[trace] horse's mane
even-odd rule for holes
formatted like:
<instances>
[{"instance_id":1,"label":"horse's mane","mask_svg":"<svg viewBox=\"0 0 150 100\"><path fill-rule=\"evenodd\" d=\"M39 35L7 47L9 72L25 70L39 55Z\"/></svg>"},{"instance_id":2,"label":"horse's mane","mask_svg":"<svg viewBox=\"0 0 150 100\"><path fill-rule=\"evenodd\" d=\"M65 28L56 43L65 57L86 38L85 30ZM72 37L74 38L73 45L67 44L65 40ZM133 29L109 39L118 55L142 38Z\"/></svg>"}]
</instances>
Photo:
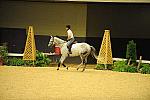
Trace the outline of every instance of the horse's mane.
<instances>
[{"instance_id":1,"label":"horse's mane","mask_svg":"<svg viewBox=\"0 0 150 100\"><path fill-rule=\"evenodd\" d=\"M58 35L57 37L53 37L59 42L62 42L60 43L67 42L65 40L58 38Z\"/></svg>"}]
</instances>

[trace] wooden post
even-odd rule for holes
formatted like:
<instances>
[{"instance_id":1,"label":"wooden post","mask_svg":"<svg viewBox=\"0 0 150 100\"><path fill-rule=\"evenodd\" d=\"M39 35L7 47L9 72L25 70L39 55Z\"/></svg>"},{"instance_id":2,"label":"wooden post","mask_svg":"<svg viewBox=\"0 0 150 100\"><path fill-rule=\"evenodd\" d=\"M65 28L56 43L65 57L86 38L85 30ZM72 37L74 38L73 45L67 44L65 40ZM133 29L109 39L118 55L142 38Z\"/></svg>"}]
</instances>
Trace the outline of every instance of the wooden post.
<instances>
[{"instance_id":1,"label":"wooden post","mask_svg":"<svg viewBox=\"0 0 150 100\"><path fill-rule=\"evenodd\" d=\"M128 61L128 67L130 65L131 59L131 57Z\"/></svg>"},{"instance_id":2,"label":"wooden post","mask_svg":"<svg viewBox=\"0 0 150 100\"><path fill-rule=\"evenodd\" d=\"M107 69L107 64L104 64L105 68L106 71Z\"/></svg>"},{"instance_id":3,"label":"wooden post","mask_svg":"<svg viewBox=\"0 0 150 100\"><path fill-rule=\"evenodd\" d=\"M142 62L142 56L140 56L139 62L137 68L138 73L139 72L140 66Z\"/></svg>"}]
</instances>

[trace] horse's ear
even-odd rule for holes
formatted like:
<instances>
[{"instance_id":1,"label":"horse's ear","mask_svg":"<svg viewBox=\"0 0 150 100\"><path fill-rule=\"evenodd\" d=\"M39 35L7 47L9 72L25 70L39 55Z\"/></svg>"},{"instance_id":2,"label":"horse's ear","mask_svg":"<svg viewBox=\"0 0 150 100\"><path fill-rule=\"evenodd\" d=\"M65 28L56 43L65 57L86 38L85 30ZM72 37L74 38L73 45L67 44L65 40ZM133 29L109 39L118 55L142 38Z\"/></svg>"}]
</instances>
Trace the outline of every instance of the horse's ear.
<instances>
[{"instance_id":1,"label":"horse's ear","mask_svg":"<svg viewBox=\"0 0 150 100\"><path fill-rule=\"evenodd\" d=\"M53 38L53 36L50 37Z\"/></svg>"}]
</instances>

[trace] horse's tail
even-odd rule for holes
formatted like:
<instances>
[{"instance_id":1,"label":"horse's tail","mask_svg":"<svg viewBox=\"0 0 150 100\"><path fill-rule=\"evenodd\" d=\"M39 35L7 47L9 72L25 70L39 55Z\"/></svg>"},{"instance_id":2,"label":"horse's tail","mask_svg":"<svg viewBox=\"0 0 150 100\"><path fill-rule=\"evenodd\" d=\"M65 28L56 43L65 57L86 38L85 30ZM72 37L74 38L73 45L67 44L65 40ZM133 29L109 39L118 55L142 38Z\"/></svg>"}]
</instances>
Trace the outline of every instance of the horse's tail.
<instances>
[{"instance_id":1,"label":"horse's tail","mask_svg":"<svg viewBox=\"0 0 150 100\"><path fill-rule=\"evenodd\" d=\"M93 58L97 59L98 57L96 54L96 50L93 46L89 46L91 47L91 54Z\"/></svg>"}]
</instances>

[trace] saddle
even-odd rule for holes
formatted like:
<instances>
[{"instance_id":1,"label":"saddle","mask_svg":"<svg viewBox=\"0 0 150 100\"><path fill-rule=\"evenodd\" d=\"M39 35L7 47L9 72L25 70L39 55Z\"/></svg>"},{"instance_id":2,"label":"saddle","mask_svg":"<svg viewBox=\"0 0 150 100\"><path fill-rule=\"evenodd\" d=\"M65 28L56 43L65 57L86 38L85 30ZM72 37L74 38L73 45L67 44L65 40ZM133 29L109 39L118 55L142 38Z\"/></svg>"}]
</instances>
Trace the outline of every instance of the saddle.
<instances>
[{"instance_id":1,"label":"saddle","mask_svg":"<svg viewBox=\"0 0 150 100\"><path fill-rule=\"evenodd\" d=\"M70 46L71 49L72 47L72 45L77 43L77 41L75 39L74 41Z\"/></svg>"}]
</instances>

